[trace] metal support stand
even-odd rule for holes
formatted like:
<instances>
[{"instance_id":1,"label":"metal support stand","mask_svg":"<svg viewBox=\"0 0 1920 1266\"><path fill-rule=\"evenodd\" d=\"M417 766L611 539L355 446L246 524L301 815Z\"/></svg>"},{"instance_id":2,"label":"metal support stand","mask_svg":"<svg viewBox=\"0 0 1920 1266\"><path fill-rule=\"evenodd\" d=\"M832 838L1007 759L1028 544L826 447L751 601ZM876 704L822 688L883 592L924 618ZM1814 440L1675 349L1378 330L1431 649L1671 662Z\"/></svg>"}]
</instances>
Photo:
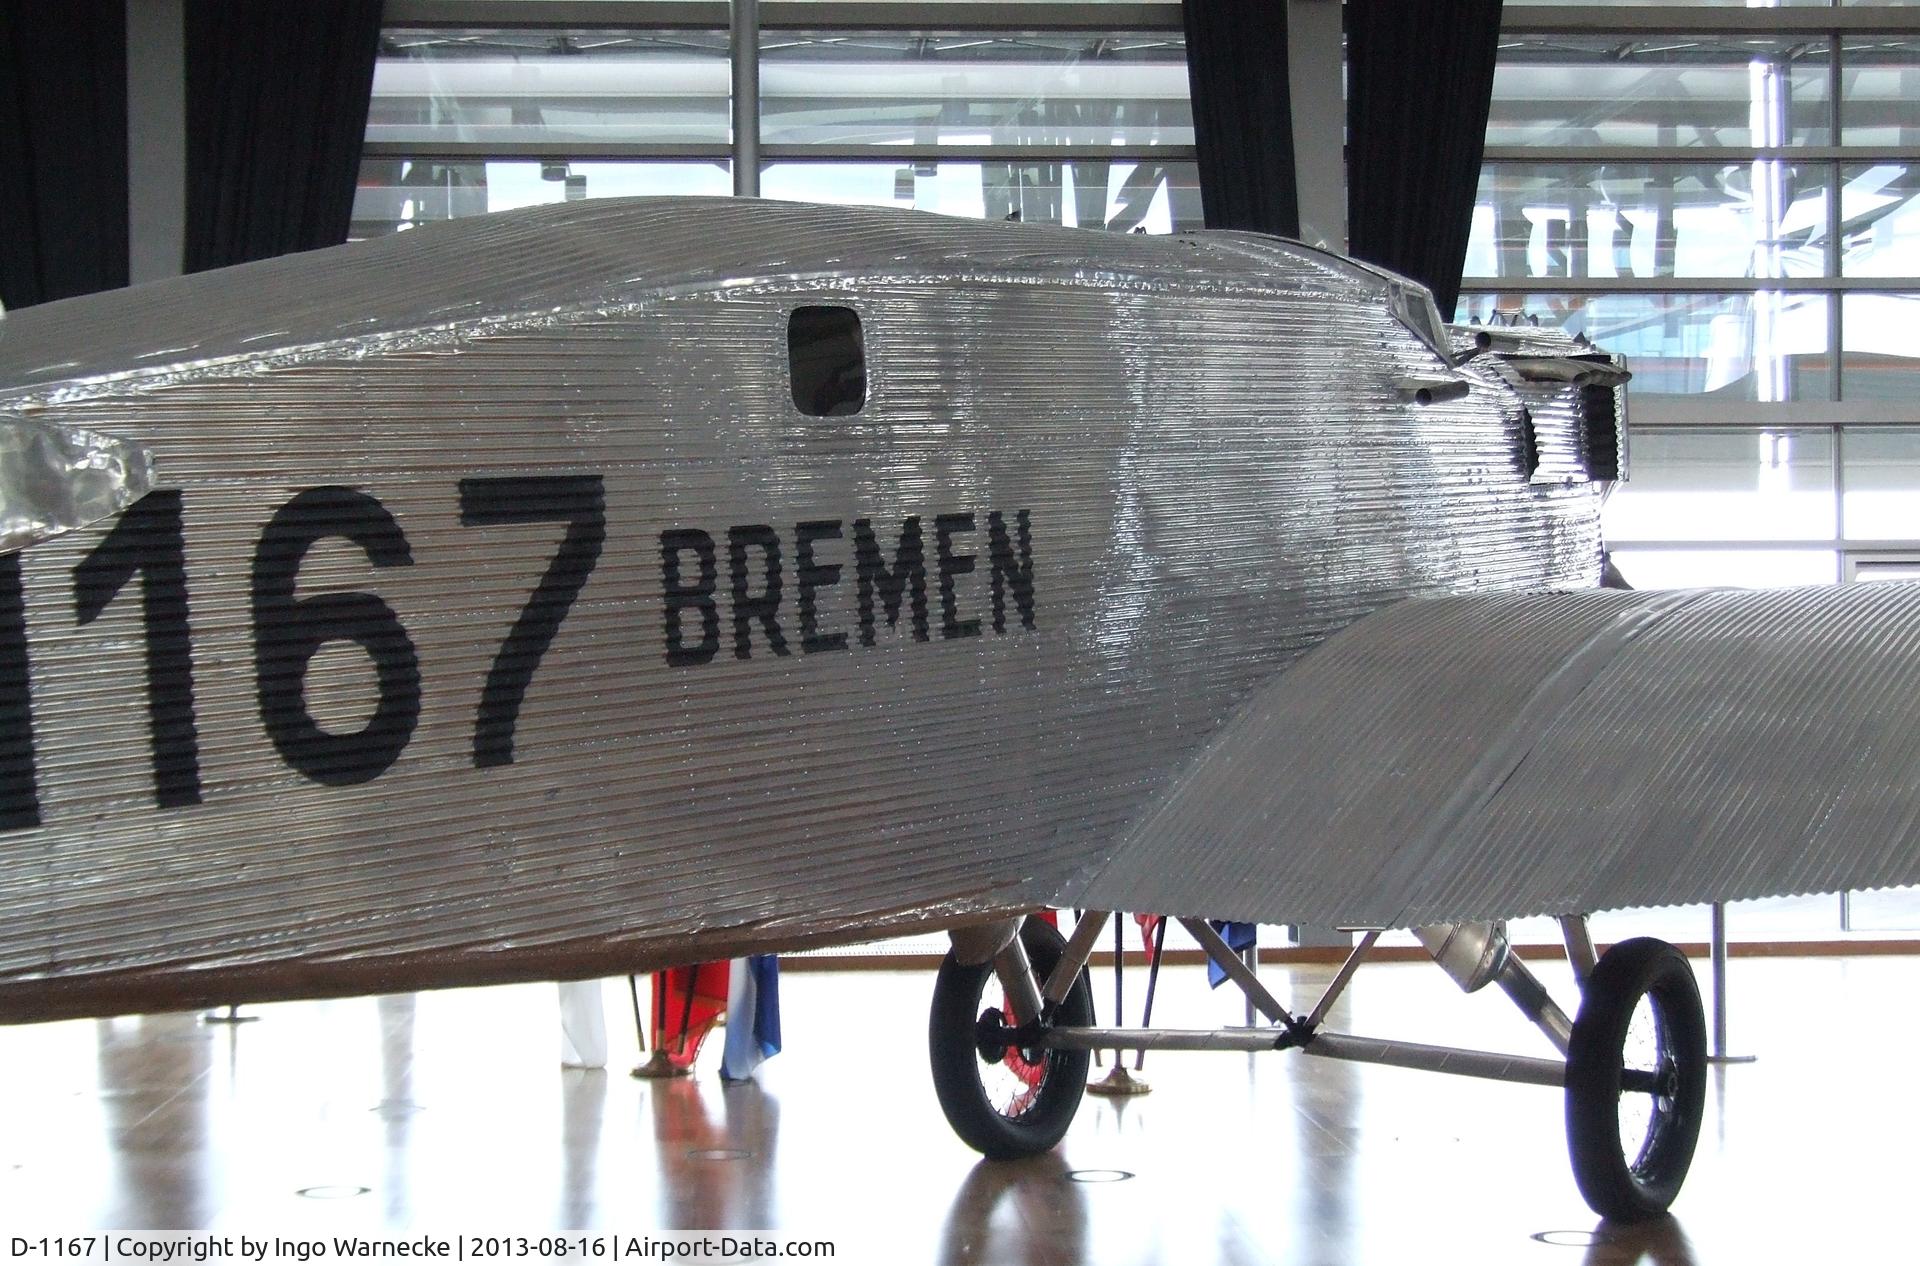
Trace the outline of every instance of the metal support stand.
<instances>
[{"instance_id":1,"label":"metal support stand","mask_svg":"<svg viewBox=\"0 0 1920 1266\"><path fill-rule=\"evenodd\" d=\"M1115 1047L1113 1066L1105 1077L1086 1086L1088 1093L1111 1097L1121 1097L1151 1093L1151 1086L1143 1080L1134 1077L1124 1064L1123 1051ZM1123 988L1125 918L1115 917L1114 922L1114 966L1115 988L1114 1016L1116 1025L1124 1023Z\"/></svg>"},{"instance_id":2,"label":"metal support stand","mask_svg":"<svg viewBox=\"0 0 1920 1266\"><path fill-rule=\"evenodd\" d=\"M670 1062L665 1049L657 1047L645 1062L631 1070L631 1076L638 1079L661 1079L691 1075L692 1067L677 1067ZM666 1004L665 991L656 984L653 989L657 1031L664 1034L666 1025ZM637 1027L640 1027L637 978L629 976L630 988L634 1003ZM690 980L687 996L686 1009L683 1013L682 1030L684 1034L692 1002L692 989ZM646 1050L645 1032L639 1033L640 1049Z\"/></svg>"},{"instance_id":3,"label":"metal support stand","mask_svg":"<svg viewBox=\"0 0 1920 1266\"><path fill-rule=\"evenodd\" d=\"M1754 1063L1757 1057L1748 1055L1728 1055L1727 1050L1727 939L1724 903L1711 903L1711 929L1710 954L1713 1000L1712 1052L1709 1057L1710 1064Z\"/></svg>"},{"instance_id":4,"label":"metal support stand","mask_svg":"<svg viewBox=\"0 0 1920 1266\"><path fill-rule=\"evenodd\" d=\"M644 1019L638 994L637 976L630 973L627 977L629 987L638 1048L643 1053L648 1050Z\"/></svg>"},{"instance_id":5,"label":"metal support stand","mask_svg":"<svg viewBox=\"0 0 1920 1266\"><path fill-rule=\"evenodd\" d=\"M1156 925L1154 941L1149 964L1149 973L1143 1012L1142 1028L1151 1027L1153 1007L1169 918L1161 915ZM1135 1072L1143 1068L1146 1051L1142 1049L1136 1053Z\"/></svg>"},{"instance_id":6,"label":"metal support stand","mask_svg":"<svg viewBox=\"0 0 1920 1266\"><path fill-rule=\"evenodd\" d=\"M646 1062L634 1068L630 1075L638 1079L663 1079L691 1075L691 1067L679 1067L672 1064L664 1050L656 1049Z\"/></svg>"},{"instance_id":7,"label":"metal support stand","mask_svg":"<svg viewBox=\"0 0 1920 1266\"><path fill-rule=\"evenodd\" d=\"M204 1013L201 1018L203 1023L210 1024L224 1024L235 1025L258 1021L260 1017L253 1015L243 1015L239 1014L237 1005L230 1005L225 1013L213 1012Z\"/></svg>"},{"instance_id":8,"label":"metal support stand","mask_svg":"<svg viewBox=\"0 0 1920 1266\"><path fill-rule=\"evenodd\" d=\"M1098 1081L1089 1083L1086 1088L1088 1093L1109 1097L1126 1097L1151 1093L1152 1086L1142 1079L1136 1077L1121 1063L1122 1053L1115 1050L1115 1063L1106 1076Z\"/></svg>"}]
</instances>

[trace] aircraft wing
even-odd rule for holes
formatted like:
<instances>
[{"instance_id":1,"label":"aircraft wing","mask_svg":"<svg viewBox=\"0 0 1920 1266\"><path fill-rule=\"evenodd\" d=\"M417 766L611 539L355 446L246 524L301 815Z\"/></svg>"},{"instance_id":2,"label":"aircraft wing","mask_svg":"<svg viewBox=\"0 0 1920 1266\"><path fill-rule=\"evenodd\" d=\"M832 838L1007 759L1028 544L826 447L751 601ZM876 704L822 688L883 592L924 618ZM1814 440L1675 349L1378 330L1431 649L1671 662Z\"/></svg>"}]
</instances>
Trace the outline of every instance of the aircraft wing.
<instances>
[{"instance_id":1,"label":"aircraft wing","mask_svg":"<svg viewBox=\"0 0 1920 1266\"><path fill-rule=\"evenodd\" d=\"M1766 591L1581 592L1447 597L1403 602L1353 624L1251 697L1161 803L1130 830L1107 864L1063 896L1073 904L1255 920L1386 927L1914 884L1920 871L1920 585L1886 584Z\"/></svg>"}]
</instances>

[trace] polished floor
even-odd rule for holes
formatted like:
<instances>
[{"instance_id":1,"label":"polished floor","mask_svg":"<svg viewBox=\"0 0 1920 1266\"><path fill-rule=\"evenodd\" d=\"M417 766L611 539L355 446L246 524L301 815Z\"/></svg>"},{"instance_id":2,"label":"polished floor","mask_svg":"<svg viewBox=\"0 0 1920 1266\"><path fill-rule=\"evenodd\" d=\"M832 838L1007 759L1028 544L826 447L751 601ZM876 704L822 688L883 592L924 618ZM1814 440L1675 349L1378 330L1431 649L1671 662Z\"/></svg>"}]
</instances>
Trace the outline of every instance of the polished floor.
<instances>
[{"instance_id":1,"label":"polished floor","mask_svg":"<svg viewBox=\"0 0 1920 1266\"><path fill-rule=\"evenodd\" d=\"M925 1075L926 974L788 974L783 992L787 1048L750 1083L724 1087L707 1063L695 1079L641 1083L624 1073L636 1060L624 982L605 987L614 1044L610 1071L561 1070L554 987L534 986L250 1008L251 1023L212 1026L182 1015L0 1029L0 1228L254 1228L317 1235L350 1230L781 1228L885 1247L882 1260L901 1263L1633 1263L1912 1262L1920 1259L1914 1176L1920 1121L1911 1064L1920 1043L1920 956L1734 961L1731 1045L1758 1062L1715 1070L1696 1168L1670 1221L1630 1232L1600 1226L1579 1201L1564 1163L1559 1092L1279 1055L1153 1054L1144 1071L1155 1092L1133 1100L1088 1099L1058 1153L1017 1165L978 1162L946 1128ZM1364 970L1335 1022L1362 1032L1548 1053L1494 990L1465 999L1431 966L1389 964ZM1199 967L1163 979L1156 1021L1169 1024L1237 1022L1238 1000L1208 991ZM1305 1010L1328 970L1266 968L1268 982ZM1144 976L1128 973L1128 1012L1137 1007ZM1111 1002L1111 973L1096 978L1103 1015Z\"/></svg>"}]
</instances>

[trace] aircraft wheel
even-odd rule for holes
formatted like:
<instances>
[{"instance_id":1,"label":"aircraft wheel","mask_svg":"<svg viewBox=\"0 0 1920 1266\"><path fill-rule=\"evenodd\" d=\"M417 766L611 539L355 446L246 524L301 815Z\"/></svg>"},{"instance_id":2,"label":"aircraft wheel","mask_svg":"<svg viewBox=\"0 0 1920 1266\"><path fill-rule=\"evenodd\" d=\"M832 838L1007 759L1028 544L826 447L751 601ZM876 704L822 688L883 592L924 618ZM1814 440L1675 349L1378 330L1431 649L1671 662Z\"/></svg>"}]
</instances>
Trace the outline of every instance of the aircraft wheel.
<instances>
[{"instance_id":1,"label":"aircraft wheel","mask_svg":"<svg viewBox=\"0 0 1920 1266\"><path fill-rule=\"evenodd\" d=\"M1055 1146L1064 1135L1084 1094L1091 1052L982 1045L980 1029L999 1027L1008 1005L991 964L961 965L950 952L938 972L928 1029L934 1087L948 1122L965 1143L992 1159L1011 1159L1038 1154ZM1060 958L1066 942L1052 926L1030 918L1022 924L1021 937L1036 976L1043 984ZM1055 1023L1068 1026L1091 1025L1094 1016L1089 982L1084 970L1056 1011Z\"/></svg>"},{"instance_id":2,"label":"aircraft wheel","mask_svg":"<svg viewBox=\"0 0 1920 1266\"><path fill-rule=\"evenodd\" d=\"M1565 1096L1569 1150L1576 1182L1587 1203L1602 1217L1626 1221L1662 1215L1678 1195L1693 1157L1704 1109L1708 1057L1706 1028L1700 995L1687 959L1674 946L1654 938L1636 938L1619 943L1600 958L1588 981L1572 1032L1566 1067Z\"/></svg>"}]
</instances>

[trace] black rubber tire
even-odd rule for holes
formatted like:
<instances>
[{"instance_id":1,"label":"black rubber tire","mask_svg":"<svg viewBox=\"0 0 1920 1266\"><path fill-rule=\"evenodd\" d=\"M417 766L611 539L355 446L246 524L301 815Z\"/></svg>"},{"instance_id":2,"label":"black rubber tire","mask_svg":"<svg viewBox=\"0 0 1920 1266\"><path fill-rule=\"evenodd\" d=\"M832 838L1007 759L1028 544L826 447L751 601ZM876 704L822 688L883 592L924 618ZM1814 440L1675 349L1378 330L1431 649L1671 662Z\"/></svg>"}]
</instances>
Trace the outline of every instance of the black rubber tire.
<instances>
[{"instance_id":1,"label":"black rubber tire","mask_svg":"<svg viewBox=\"0 0 1920 1266\"><path fill-rule=\"evenodd\" d=\"M1664 1214L1678 1195L1694 1154L1704 1110L1708 1060L1706 1027L1699 991L1686 957L1674 946L1654 938L1636 938L1616 944L1599 960L1588 981L1571 1037L1566 1068L1565 1097L1569 1151L1576 1183L1589 1206L1604 1218L1633 1222ZM1635 1011L1644 998L1652 1010L1655 1072L1664 1079L1660 1091L1623 1091L1628 1094L1650 1094L1652 1104L1644 1139L1630 1156L1621 1129L1625 1048Z\"/></svg>"},{"instance_id":2,"label":"black rubber tire","mask_svg":"<svg viewBox=\"0 0 1920 1266\"><path fill-rule=\"evenodd\" d=\"M1070 1125L1085 1090L1091 1055L1090 1051L1045 1050L1038 1061L1018 1065L1038 1071L1037 1084L1007 1112L995 1104L984 1078L1015 1068L1016 1051L991 1064L982 1057L976 1042L976 1027L985 1008L998 1002L999 986L991 964L969 966L958 963L950 951L938 972L928 1028L933 1085L946 1118L964 1143L992 1159L1014 1159L1043 1153L1058 1144ZM1023 922L1021 937L1037 978L1044 983L1066 946L1057 930L1035 918ZM1094 1015L1089 981L1084 969L1055 1013L1056 1025L1090 1026Z\"/></svg>"}]
</instances>

